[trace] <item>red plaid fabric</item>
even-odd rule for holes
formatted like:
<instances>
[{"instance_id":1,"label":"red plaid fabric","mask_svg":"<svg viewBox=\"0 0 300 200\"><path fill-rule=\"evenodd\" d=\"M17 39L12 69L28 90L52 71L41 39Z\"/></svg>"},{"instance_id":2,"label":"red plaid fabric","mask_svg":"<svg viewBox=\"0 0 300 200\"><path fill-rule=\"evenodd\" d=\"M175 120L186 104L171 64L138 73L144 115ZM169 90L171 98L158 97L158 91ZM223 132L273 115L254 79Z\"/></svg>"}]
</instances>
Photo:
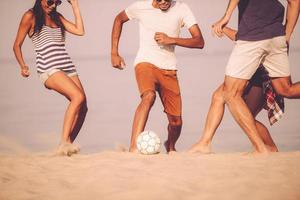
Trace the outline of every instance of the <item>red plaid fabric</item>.
<instances>
[{"instance_id":1,"label":"red plaid fabric","mask_svg":"<svg viewBox=\"0 0 300 200\"><path fill-rule=\"evenodd\" d=\"M271 81L268 75L267 74L264 78L263 85L263 90L265 101L264 110L265 108L268 112L268 116L270 124L271 125L272 125L278 121L280 119L281 119L284 113L284 98L276 93L273 88Z\"/></svg>"}]
</instances>

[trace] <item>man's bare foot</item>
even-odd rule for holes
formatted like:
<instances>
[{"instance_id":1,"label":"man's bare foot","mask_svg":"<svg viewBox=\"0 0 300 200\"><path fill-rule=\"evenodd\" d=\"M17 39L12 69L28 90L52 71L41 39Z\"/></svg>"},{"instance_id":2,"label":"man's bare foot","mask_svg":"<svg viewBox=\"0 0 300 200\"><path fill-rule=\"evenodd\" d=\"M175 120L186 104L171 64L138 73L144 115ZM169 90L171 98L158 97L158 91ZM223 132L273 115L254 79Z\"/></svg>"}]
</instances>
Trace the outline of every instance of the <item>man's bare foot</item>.
<instances>
[{"instance_id":1,"label":"man's bare foot","mask_svg":"<svg viewBox=\"0 0 300 200\"><path fill-rule=\"evenodd\" d=\"M279 152L278 148L275 146L270 146L266 145L267 149L271 152L274 153Z\"/></svg>"},{"instance_id":2,"label":"man's bare foot","mask_svg":"<svg viewBox=\"0 0 300 200\"><path fill-rule=\"evenodd\" d=\"M210 154L212 153L211 149L211 145L210 144L206 145L202 144L199 142L195 144L188 150L188 153L197 153L206 154Z\"/></svg>"},{"instance_id":3,"label":"man's bare foot","mask_svg":"<svg viewBox=\"0 0 300 200\"><path fill-rule=\"evenodd\" d=\"M166 150L167 153L170 154L177 153L176 149L174 147L170 147L169 142L168 140L164 142L164 146Z\"/></svg>"},{"instance_id":4,"label":"man's bare foot","mask_svg":"<svg viewBox=\"0 0 300 200\"><path fill-rule=\"evenodd\" d=\"M139 153L139 150L135 147L130 147L129 150L130 153Z\"/></svg>"},{"instance_id":5,"label":"man's bare foot","mask_svg":"<svg viewBox=\"0 0 300 200\"><path fill-rule=\"evenodd\" d=\"M254 151L248 152L242 155L249 156L256 156L254 157L259 156L268 156L273 152L266 151L260 152L256 150L252 150Z\"/></svg>"}]
</instances>

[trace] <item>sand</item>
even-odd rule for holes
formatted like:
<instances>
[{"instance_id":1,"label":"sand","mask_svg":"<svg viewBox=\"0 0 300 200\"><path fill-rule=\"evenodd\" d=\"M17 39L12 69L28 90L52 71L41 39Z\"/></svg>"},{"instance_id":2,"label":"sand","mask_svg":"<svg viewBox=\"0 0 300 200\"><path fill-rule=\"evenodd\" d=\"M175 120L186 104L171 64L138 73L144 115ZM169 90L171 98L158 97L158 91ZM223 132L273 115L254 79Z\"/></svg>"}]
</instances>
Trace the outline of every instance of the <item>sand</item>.
<instances>
[{"instance_id":1,"label":"sand","mask_svg":"<svg viewBox=\"0 0 300 200\"><path fill-rule=\"evenodd\" d=\"M175 155L157 154L159 155L146 156L124 152L107 151L95 154L81 154L70 157L52 156L45 154L32 154L16 155L0 154L0 200L76 200L83 199L120 200L149 199L178 200L182 199L213 200L219 199L230 200L240 199L247 200L278 200L300 200L300 152L289 152L273 154L267 157L259 157L247 156L242 153L234 153L202 155L179 153Z\"/></svg>"}]
</instances>

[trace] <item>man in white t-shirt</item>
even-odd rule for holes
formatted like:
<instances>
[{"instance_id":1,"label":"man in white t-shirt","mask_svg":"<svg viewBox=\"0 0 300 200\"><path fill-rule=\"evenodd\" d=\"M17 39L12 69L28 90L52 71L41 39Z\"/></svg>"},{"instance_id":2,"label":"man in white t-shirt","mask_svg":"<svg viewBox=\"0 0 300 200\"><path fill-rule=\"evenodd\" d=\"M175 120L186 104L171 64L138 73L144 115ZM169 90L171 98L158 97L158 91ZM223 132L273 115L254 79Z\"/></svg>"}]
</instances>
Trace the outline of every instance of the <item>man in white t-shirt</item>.
<instances>
[{"instance_id":1,"label":"man in white t-shirt","mask_svg":"<svg viewBox=\"0 0 300 200\"><path fill-rule=\"evenodd\" d=\"M141 101L137 108L133 123L130 152L137 152L136 141L138 135L144 130L151 108L154 103L157 91L160 97L169 121L168 130L168 139L165 144L167 152L176 151L175 144L180 135L182 126L181 109L181 99L179 86L177 76L177 62L175 54L175 45L190 48L204 48L204 41L200 29L192 12L188 6L184 3L179 1L165 0L147 0L145 1L138 1L134 3L117 15L115 19L112 34L112 40L111 61L114 68L123 69L125 65L124 59L119 55L118 46L123 24L129 20L135 19L139 22L140 30L140 46L134 63L135 67L136 77L141 97ZM179 38L181 27L186 27L191 34L191 38Z\"/></svg>"}]
</instances>

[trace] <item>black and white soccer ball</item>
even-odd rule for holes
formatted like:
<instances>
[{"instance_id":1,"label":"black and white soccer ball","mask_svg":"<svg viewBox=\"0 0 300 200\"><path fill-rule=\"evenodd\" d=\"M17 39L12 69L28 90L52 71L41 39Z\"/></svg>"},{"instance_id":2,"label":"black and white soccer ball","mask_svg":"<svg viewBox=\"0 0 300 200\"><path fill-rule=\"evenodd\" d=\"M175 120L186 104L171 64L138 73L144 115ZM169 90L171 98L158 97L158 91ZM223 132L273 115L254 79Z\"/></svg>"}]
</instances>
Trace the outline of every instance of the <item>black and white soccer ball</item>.
<instances>
[{"instance_id":1,"label":"black and white soccer ball","mask_svg":"<svg viewBox=\"0 0 300 200\"><path fill-rule=\"evenodd\" d=\"M152 131L146 130L148 131L144 131L138 136L137 141L137 147L140 153L143 154L147 155L156 154L160 152L161 142L161 141L157 134Z\"/></svg>"}]
</instances>

